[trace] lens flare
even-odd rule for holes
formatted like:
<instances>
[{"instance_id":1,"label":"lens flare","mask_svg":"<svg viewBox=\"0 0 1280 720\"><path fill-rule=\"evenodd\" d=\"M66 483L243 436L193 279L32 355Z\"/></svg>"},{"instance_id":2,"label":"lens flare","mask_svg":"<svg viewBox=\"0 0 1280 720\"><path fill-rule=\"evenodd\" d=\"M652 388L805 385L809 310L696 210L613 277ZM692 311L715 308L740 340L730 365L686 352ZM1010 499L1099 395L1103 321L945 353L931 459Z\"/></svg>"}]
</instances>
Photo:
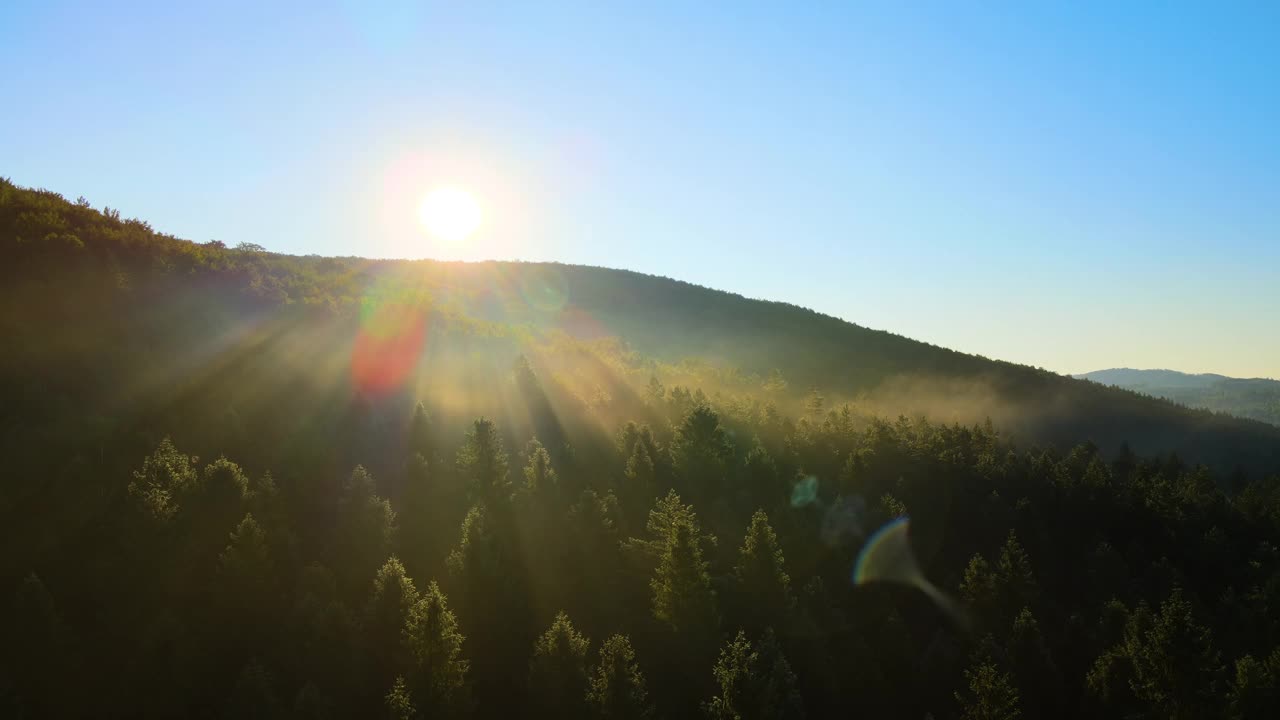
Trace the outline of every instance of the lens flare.
<instances>
[{"instance_id":1,"label":"lens flare","mask_svg":"<svg viewBox=\"0 0 1280 720\"><path fill-rule=\"evenodd\" d=\"M954 602L932 584L920 569L909 542L909 518L904 516L888 522L869 537L858 554L853 571L853 581L856 586L877 582L887 582L915 587L932 599L937 606L963 627L967 627L967 620Z\"/></svg>"},{"instance_id":2,"label":"lens flare","mask_svg":"<svg viewBox=\"0 0 1280 720\"><path fill-rule=\"evenodd\" d=\"M793 487L791 495L791 504L793 508L798 508L810 505L817 500L819 482L817 477L813 475L808 475L796 483Z\"/></svg>"},{"instance_id":3,"label":"lens flare","mask_svg":"<svg viewBox=\"0 0 1280 720\"><path fill-rule=\"evenodd\" d=\"M365 393L380 394L390 392L401 386L412 373L422 352L427 330L427 318L423 308L414 304L368 299L361 311L361 325L354 342L351 360L351 374L356 387Z\"/></svg>"}]
</instances>

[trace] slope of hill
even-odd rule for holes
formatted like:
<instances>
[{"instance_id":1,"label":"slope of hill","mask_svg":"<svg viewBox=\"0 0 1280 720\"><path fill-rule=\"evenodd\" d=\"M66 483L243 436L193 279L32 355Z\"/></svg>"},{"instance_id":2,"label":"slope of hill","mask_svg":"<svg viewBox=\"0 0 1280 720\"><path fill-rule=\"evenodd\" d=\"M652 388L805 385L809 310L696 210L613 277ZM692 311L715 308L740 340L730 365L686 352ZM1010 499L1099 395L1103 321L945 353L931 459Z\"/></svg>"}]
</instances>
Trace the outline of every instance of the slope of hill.
<instances>
[{"instance_id":1,"label":"slope of hill","mask_svg":"<svg viewBox=\"0 0 1280 720\"><path fill-rule=\"evenodd\" d=\"M109 409L127 404L136 410L149 392L168 395L167 411L177 413L183 398L169 382L223 404L212 416L281 411L271 391L306 381L340 397L355 338L371 349L386 335L419 323L428 335L427 354L439 353L434 380L483 387L485 379L440 376L444 366L471 375L506 367L519 352L542 357L556 338L601 344L618 337L613 367L627 366L629 377L558 368L579 397L611 397L656 375L710 391L762 398L781 382L796 392L818 389L832 408L847 400L871 413L926 415L943 421L980 422L988 418L1022 442L1063 446L1090 441L1110 455L1126 444L1144 455L1177 451L1182 458L1228 471L1241 467L1258 476L1280 466L1280 429L1200 411L1038 370L947 350L782 303L754 300L673 280L617 270L538 263L444 263L280 256L255 248L197 244L156 233L145 223L99 212L55 195L4 184L0 218L4 231L2 328L18 351L5 356L5 379L32 404L10 403L4 422L30 432L30 413L62 415L62 406L94 407L103 429L120 420ZM233 363L256 395L220 387ZM307 352L310 362L263 353L263 348ZM416 367L396 370L422 381ZM56 388L59 403L50 405L48 391Z\"/></svg>"},{"instance_id":2,"label":"slope of hill","mask_svg":"<svg viewBox=\"0 0 1280 720\"><path fill-rule=\"evenodd\" d=\"M402 262L272 255L257 247L189 243L59 196L0 183L0 593L10 611L0 618L0 717L687 717L697 713L749 717L974 717L990 710L1031 717L1207 717L1265 709L1280 678L1280 474L1280 429L1033 369L965 355L797 308L623 271L549 264Z\"/></svg>"},{"instance_id":3,"label":"slope of hill","mask_svg":"<svg viewBox=\"0 0 1280 720\"><path fill-rule=\"evenodd\" d=\"M1106 385L1120 387L1144 394L1169 400L1185 406L1234 415L1280 426L1280 381L1263 378L1242 379L1215 374L1191 374L1168 370L1140 370L1123 368L1096 371L1073 376Z\"/></svg>"}]
</instances>

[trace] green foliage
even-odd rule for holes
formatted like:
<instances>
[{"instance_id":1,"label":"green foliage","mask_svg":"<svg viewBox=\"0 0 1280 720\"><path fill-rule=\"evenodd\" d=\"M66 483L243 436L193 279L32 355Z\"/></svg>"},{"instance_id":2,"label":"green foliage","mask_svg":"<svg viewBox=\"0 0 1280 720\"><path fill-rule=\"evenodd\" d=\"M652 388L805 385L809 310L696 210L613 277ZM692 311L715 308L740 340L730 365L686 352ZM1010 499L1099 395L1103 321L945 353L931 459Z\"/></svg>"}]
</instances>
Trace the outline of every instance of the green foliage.
<instances>
[{"instance_id":1,"label":"green foliage","mask_svg":"<svg viewBox=\"0 0 1280 720\"><path fill-rule=\"evenodd\" d=\"M530 440L525 452L528 462L524 469L525 484L523 488L524 492L537 498L546 498L545 502L554 500L559 492L559 481L555 470L552 466L550 455L536 438Z\"/></svg>"},{"instance_id":2,"label":"green foliage","mask_svg":"<svg viewBox=\"0 0 1280 720\"><path fill-rule=\"evenodd\" d=\"M154 452L145 458L141 469L134 472L128 490L139 508L148 517L158 524L168 523L178 512L180 499L196 485L198 477L195 469L198 459L193 456L189 457L177 451L170 439L165 437Z\"/></svg>"},{"instance_id":3,"label":"green foliage","mask_svg":"<svg viewBox=\"0 0 1280 720\"><path fill-rule=\"evenodd\" d=\"M508 473L508 458L495 424L486 418L480 418L475 421L457 455L457 463L459 470L469 483L474 498L488 502L505 502L510 499L511 489Z\"/></svg>"},{"instance_id":4,"label":"green foliage","mask_svg":"<svg viewBox=\"0 0 1280 720\"><path fill-rule=\"evenodd\" d=\"M251 514L247 514L230 535L229 543L224 551L219 557L219 571L224 581L241 592L251 592L256 588L263 588L273 580L273 568L264 532Z\"/></svg>"},{"instance_id":5,"label":"green foliage","mask_svg":"<svg viewBox=\"0 0 1280 720\"><path fill-rule=\"evenodd\" d=\"M562 612L557 614L552 624L535 644L529 672L529 685L535 708L540 716L566 718L583 717L587 709L586 700L589 685L588 668L590 641L575 629L566 614Z\"/></svg>"},{"instance_id":6,"label":"green foliage","mask_svg":"<svg viewBox=\"0 0 1280 720\"><path fill-rule=\"evenodd\" d=\"M679 516L667 531L666 542L658 561L658 565L650 585L653 595L653 613L656 618L670 626L674 631L692 634L705 632L718 624L715 593L711 586L707 562L703 559L698 525L690 512Z\"/></svg>"},{"instance_id":7,"label":"green foliage","mask_svg":"<svg viewBox=\"0 0 1280 720\"><path fill-rule=\"evenodd\" d=\"M649 699L645 679L638 666L629 638L624 635L614 635L607 639L601 648L599 662L591 679L586 698L593 717L603 720L649 720L654 717L654 711Z\"/></svg>"},{"instance_id":8,"label":"green foliage","mask_svg":"<svg viewBox=\"0 0 1280 720\"><path fill-rule=\"evenodd\" d=\"M1195 620L1191 605L1180 588L1176 588L1161 605L1160 612L1153 614L1143 605L1129 615L1121 642L1103 654L1090 672L1088 683L1092 693L1110 707L1119 708L1135 705L1163 717L1176 718L1204 717L1217 705L1223 669L1218 651L1214 648L1210 631ZM1131 694L1125 692L1122 684L1127 684Z\"/></svg>"},{"instance_id":9,"label":"green foliage","mask_svg":"<svg viewBox=\"0 0 1280 720\"><path fill-rule=\"evenodd\" d=\"M685 505L675 490L671 490L663 497L658 500L649 512L646 527L646 538L632 538L625 544L632 552L646 558L655 565L665 553L677 529L683 525L698 527L697 517L692 505ZM716 545L716 538L712 535L703 534L701 538L701 547L705 549Z\"/></svg>"},{"instance_id":10,"label":"green foliage","mask_svg":"<svg viewBox=\"0 0 1280 720\"><path fill-rule=\"evenodd\" d=\"M1172 718L1202 717L1216 705L1214 698L1222 669L1218 652L1213 647L1210 630L1195 621L1190 603L1184 597L1180 589L1175 589L1174 593L1165 601L1149 627L1143 627L1144 623L1135 622L1126 633L1125 649L1134 667L1134 679L1131 684L1138 699L1146 702L1163 715Z\"/></svg>"},{"instance_id":11,"label":"green foliage","mask_svg":"<svg viewBox=\"0 0 1280 720\"><path fill-rule=\"evenodd\" d=\"M1228 696L1230 717L1239 720L1260 720L1273 717L1280 701L1280 648L1261 661L1257 660L1251 655L1246 655L1235 662L1235 675L1231 681Z\"/></svg>"},{"instance_id":12,"label":"green foliage","mask_svg":"<svg viewBox=\"0 0 1280 720\"><path fill-rule=\"evenodd\" d=\"M803 702L796 685L797 680L788 663L778 647L772 631L767 632L758 650L749 642L744 632L740 631L736 637L725 645L713 669L713 674L719 690L717 695L703 705L708 717L718 720L767 720L798 719L804 717Z\"/></svg>"},{"instance_id":13,"label":"green foliage","mask_svg":"<svg viewBox=\"0 0 1280 720\"><path fill-rule=\"evenodd\" d=\"M728 461L732 453L730 441L720 424L718 414L706 405L699 405L692 408L677 427L670 446L670 453L675 470L688 488L718 488L724 480Z\"/></svg>"},{"instance_id":14,"label":"green foliage","mask_svg":"<svg viewBox=\"0 0 1280 720\"><path fill-rule=\"evenodd\" d=\"M372 664L371 672L378 682L393 673L402 672L407 664L407 655L401 641L401 635L408 622L410 614L419 601L419 594L412 579L407 575L404 564L394 555L386 560L374 577L370 594L365 604L362 633Z\"/></svg>"},{"instance_id":15,"label":"green foliage","mask_svg":"<svg viewBox=\"0 0 1280 720\"><path fill-rule=\"evenodd\" d=\"M407 448L410 455L416 454L429 461L436 459L436 438L430 415L425 406L422 402L418 402L415 406L408 430Z\"/></svg>"},{"instance_id":16,"label":"green foliage","mask_svg":"<svg viewBox=\"0 0 1280 720\"><path fill-rule=\"evenodd\" d=\"M1019 542L1014 531L1010 531L999 557L995 572L995 579L997 602L1001 602L1008 616L1017 613L1019 608L1023 608L1035 602L1038 591L1028 555Z\"/></svg>"},{"instance_id":17,"label":"green foliage","mask_svg":"<svg viewBox=\"0 0 1280 720\"><path fill-rule=\"evenodd\" d=\"M781 627L796 603L791 590L790 578L785 569L785 560L776 535L764 510L756 510L739 551L739 557L733 571L744 619L750 627L761 629L770 625Z\"/></svg>"},{"instance_id":18,"label":"green foliage","mask_svg":"<svg viewBox=\"0 0 1280 720\"><path fill-rule=\"evenodd\" d=\"M352 587L360 587L391 552L396 532L396 516L389 501L376 494L374 480L364 467L357 465L344 484L338 503L338 511L335 556L335 566L339 574Z\"/></svg>"},{"instance_id":19,"label":"green foliage","mask_svg":"<svg viewBox=\"0 0 1280 720\"><path fill-rule=\"evenodd\" d=\"M258 248L184 242L112 213L0 180L1 449L10 483L0 483L0 588L13 603L0 632L0 715L7 717L170 717L266 713L316 717L517 715L539 706L612 717L687 716L711 696L740 717L788 714L794 689L814 717L954 716L956 689L969 716L1257 717L1273 707L1280 624L1280 430L1026 368L938 349L778 303L762 303L639 274L549 264L400 262L276 255ZM849 583L859 538L910 509L916 560L929 581L956 587L975 623L972 637L914 588ZM635 636L651 682L646 685L626 639L611 638L584 686L585 637ZM527 448L513 487L506 447ZM946 425L919 415L944 411Z\"/></svg>"},{"instance_id":20,"label":"green foliage","mask_svg":"<svg viewBox=\"0 0 1280 720\"><path fill-rule=\"evenodd\" d=\"M388 720L411 720L419 715L412 701L412 697L404 678L397 676L390 691L386 695L384 700L386 707Z\"/></svg>"},{"instance_id":21,"label":"green foliage","mask_svg":"<svg viewBox=\"0 0 1280 720\"><path fill-rule=\"evenodd\" d=\"M462 714L469 710L471 702L468 682L469 662L462 657L462 647L465 639L459 629L456 617L448 608L446 599L436 583L432 582L413 605L406 622L404 632L405 644L409 651L410 665L408 685L412 692L415 706L425 715L431 717L449 717Z\"/></svg>"},{"instance_id":22,"label":"green foliage","mask_svg":"<svg viewBox=\"0 0 1280 720\"><path fill-rule=\"evenodd\" d=\"M1003 673L990 662L983 662L972 668L965 670L964 675L967 682L967 691L955 696L961 707L961 717L965 720L1015 720L1022 716L1019 704L1019 696L1008 673Z\"/></svg>"}]
</instances>

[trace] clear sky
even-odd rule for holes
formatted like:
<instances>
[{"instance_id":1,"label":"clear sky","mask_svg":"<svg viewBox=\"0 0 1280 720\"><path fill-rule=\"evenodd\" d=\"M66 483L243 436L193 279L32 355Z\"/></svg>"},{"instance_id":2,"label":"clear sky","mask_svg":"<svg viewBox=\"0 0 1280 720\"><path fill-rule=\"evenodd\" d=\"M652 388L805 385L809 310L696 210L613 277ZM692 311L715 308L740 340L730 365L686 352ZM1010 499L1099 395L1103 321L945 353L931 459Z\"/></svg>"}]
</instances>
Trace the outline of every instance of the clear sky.
<instances>
[{"instance_id":1,"label":"clear sky","mask_svg":"<svg viewBox=\"0 0 1280 720\"><path fill-rule=\"evenodd\" d=\"M549 260L627 268L798 305L941 345L1070 373L1128 365L1280 378L1280 2L1127 3L639 3L459 2L121 3L8 0L0 4L0 176L116 208L185 239L257 243L282 253ZM414 216L421 195L441 183L466 187L479 198L485 220L470 241L448 247L424 235Z\"/></svg>"}]
</instances>

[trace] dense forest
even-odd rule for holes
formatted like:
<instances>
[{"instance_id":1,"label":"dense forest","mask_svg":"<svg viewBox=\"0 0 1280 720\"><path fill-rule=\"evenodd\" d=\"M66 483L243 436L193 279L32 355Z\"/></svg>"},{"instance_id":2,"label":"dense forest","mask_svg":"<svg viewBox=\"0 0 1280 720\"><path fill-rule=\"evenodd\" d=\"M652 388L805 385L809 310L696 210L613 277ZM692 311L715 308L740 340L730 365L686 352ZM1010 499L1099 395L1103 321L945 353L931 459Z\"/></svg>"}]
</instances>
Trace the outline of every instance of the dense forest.
<instances>
[{"instance_id":1,"label":"dense forest","mask_svg":"<svg viewBox=\"0 0 1280 720\"><path fill-rule=\"evenodd\" d=\"M940 349L803 310L626 272L545 264L402 262L276 255L256 246L185 242L81 201L0 181L0 444L7 468L0 492L0 602L8 602L0 661L0 715L7 717L534 717L1271 718L1280 704L1280 427L1182 407L1127 391Z\"/></svg>"},{"instance_id":2,"label":"dense forest","mask_svg":"<svg viewBox=\"0 0 1280 720\"><path fill-rule=\"evenodd\" d=\"M1280 426L1280 381L1266 378L1234 378L1216 374L1191 374L1168 370L1143 370L1117 368L1092 372L1074 376L1107 385L1115 386L1178 403L1185 406L1232 414L1239 417L1249 418Z\"/></svg>"}]
</instances>

